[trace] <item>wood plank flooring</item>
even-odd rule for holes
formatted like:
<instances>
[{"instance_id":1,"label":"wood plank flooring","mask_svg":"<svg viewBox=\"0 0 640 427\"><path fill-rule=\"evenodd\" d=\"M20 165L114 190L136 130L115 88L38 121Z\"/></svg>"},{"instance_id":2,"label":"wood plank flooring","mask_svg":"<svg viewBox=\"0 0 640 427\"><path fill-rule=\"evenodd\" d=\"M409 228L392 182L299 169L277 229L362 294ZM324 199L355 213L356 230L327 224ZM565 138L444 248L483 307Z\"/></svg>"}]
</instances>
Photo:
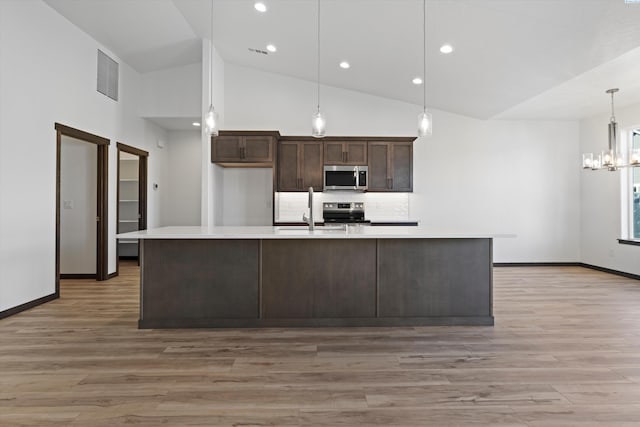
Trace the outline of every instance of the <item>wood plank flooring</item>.
<instances>
[{"instance_id":1,"label":"wood plank flooring","mask_svg":"<svg viewBox=\"0 0 640 427\"><path fill-rule=\"evenodd\" d=\"M354 425L425 426L640 426L640 282L578 267L495 268L494 273L494 327L344 328L235 330L138 330L138 268L132 264L124 264L119 277L103 283L86 280L62 281L60 299L0 321L0 426L350 426Z\"/></svg>"}]
</instances>

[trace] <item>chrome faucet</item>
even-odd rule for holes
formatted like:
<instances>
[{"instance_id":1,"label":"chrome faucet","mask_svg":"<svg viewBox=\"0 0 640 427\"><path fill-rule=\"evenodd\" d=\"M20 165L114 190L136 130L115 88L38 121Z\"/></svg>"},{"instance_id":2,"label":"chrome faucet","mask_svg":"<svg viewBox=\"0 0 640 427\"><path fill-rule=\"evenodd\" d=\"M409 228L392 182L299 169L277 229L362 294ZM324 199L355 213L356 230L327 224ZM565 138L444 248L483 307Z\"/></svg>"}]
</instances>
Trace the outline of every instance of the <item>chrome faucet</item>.
<instances>
[{"instance_id":1,"label":"chrome faucet","mask_svg":"<svg viewBox=\"0 0 640 427\"><path fill-rule=\"evenodd\" d=\"M308 199L309 217L307 217L303 212L303 221L307 223L309 227L309 231L313 231L315 227L314 228L313 209L313 187L309 187L308 192Z\"/></svg>"}]
</instances>

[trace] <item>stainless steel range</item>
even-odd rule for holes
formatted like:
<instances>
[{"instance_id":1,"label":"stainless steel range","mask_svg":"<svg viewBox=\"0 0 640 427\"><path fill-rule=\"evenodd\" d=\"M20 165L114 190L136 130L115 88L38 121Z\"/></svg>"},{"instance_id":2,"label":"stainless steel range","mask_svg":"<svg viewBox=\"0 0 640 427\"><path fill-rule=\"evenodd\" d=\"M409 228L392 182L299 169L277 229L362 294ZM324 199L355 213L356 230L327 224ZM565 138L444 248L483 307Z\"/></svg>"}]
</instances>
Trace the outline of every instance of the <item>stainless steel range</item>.
<instances>
[{"instance_id":1,"label":"stainless steel range","mask_svg":"<svg viewBox=\"0 0 640 427\"><path fill-rule=\"evenodd\" d=\"M323 218L325 223L366 223L365 217L364 206L364 202L323 202Z\"/></svg>"}]
</instances>

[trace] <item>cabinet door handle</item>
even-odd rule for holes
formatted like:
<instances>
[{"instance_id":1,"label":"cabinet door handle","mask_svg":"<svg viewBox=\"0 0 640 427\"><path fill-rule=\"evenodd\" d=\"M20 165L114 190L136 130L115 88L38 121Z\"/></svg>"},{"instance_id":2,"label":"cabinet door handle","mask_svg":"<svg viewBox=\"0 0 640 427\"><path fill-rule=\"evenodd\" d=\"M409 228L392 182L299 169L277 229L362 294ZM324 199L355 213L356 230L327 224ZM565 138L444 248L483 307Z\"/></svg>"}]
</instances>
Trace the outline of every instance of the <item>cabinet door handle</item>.
<instances>
[{"instance_id":1,"label":"cabinet door handle","mask_svg":"<svg viewBox=\"0 0 640 427\"><path fill-rule=\"evenodd\" d=\"M389 189L393 189L393 178L390 178L390 185Z\"/></svg>"},{"instance_id":2,"label":"cabinet door handle","mask_svg":"<svg viewBox=\"0 0 640 427\"><path fill-rule=\"evenodd\" d=\"M389 189L393 188L391 186L391 178L387 178L387 188Z\"/></svg>"},{"instance_id":3,"label":"cabinet door handle","mask_svg":"<svg viewBox=\"0 0 640 427\"><path fill-rule=\"evenodd\" d=\"M245 149L246 151L245 147L241 147L241 158L244 159L245 159L246 155L245 152L246 154Z\"/></svg>"}]
</instances>

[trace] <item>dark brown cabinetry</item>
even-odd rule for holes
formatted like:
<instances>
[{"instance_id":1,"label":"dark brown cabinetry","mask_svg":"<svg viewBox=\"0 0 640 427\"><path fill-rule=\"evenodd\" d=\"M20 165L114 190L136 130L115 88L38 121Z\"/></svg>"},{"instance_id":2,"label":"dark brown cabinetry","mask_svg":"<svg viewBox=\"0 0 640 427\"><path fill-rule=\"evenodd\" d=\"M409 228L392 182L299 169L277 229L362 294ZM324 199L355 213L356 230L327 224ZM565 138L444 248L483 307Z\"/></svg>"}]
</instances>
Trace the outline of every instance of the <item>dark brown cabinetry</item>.
<instances>
[{"instance_id":1,"label":"dark brown cabinetry","mask_svg":"<svg viewBox=\"0 0 640 427\"><path fill-rule=\"evenodd\" d=\"M326 141L324 144L324 163L328 165L367 165L367 145L366 141L345 142L339 141Z\"/></svg>"},{"instance_id":2,"label":"dark brown cabinetry","mask_svg":"<svg viewBox=\"0 0 640 427\"><path fill-rule=\"evenodd\" d=\"M412 185L412 163L413 155L411 142L370 141L368 144L368 162L369 176L368 191L393 192L411 192L413 188Z\"/></svg>"},{"instance_id":3,"label":"dark brown cabinetry","mask_svg":"<svg viewBox=\"0 0 640 427\"><path fill-rule=\"evenodd\" d=\"M322 191L323 185L323 178L322 174L323 164L323 143L315 141L280 141L278 148L277 175L277 187L278 191L307 191L309 187L313 187L315 191Z\"/></svg>"},{"instance_id":4,"label":"dark brown cabinetry","mask_svg":"<svg viewBox=\"0 0 640 427\"><path fill-rule=\"evenodd\" d=\"M303 136L287 136L281 137L278 131L220 131L219 136L211 138L211 150L212 162L229 167L275 167L276 171L274 178L276 191L286 192L307 191L310 186L316 191L323 191L323 165L368 165L368 192L412 192L413 137L368 137L358 136L328 137L321 140Z\"/></svg>"},{"instance_id":5,"label":"dark brown cabinetry","mask_svg":"<svg viewBox=\"0 0 640 427\"><path fill-rule=\"evenodd\" d=\"M262 311L264 319L293 318L371 318L376 316L376 241L367 239L287 240L274 240L262 241Z\"/></svg>"},{"instance_id":6,"label":"dark brown cabinetry","mask_svg":"<svg viewBox=\"0 0 640 427\"><path fill-rule=\"evenodd\" d=\"M337 326L493 325L492 304L492 238L424 238L415 236L403 239L336 237L248 239L228 239L219 235L212 238L142 240L140 328L210 327Z\"/></svg>"},{"instance_id":7,"label":"dark brown cabinetry","mask_svg":"<svg viewBox=\"0 0 640 427\"><path fill-rule=\"evenodd\" d=\"M219 136L211 138L211 148L212 162L221 164L224 166L232 166L236 165L240 166L254 164L264 165L273 164L275 145L279 132L261 132L227 131L221 131Z\"/></svg>"},{"instance_id":8,"label":"dark brown cabinetry","mask_svg":"<svg viewBox=\"0 0 640 427\"><path fill-rule=\"evenodd\" d=\"M474 316L479 318L492 316L492 241L488 238L464 239L379 239L378 244L378 275L379 317L443 317Z\"/></svg>"},{"instance_id":9,"label":"dark brown cabinetry","mask_svg":"<svg viewBox=\"0 0 640 427\"><path fill-rule=\"evenodd\" d=\"M168 239L151 239L142 241L141 285L142 289L140 309L141 315L141 323L161 324L167 327L175 327L185 323L197 326L202 319L254 319L259 318L259 288L258 277L260 273L260 242L256 240L209 239L176 240Z\"/></svg>"}]
</instances>

